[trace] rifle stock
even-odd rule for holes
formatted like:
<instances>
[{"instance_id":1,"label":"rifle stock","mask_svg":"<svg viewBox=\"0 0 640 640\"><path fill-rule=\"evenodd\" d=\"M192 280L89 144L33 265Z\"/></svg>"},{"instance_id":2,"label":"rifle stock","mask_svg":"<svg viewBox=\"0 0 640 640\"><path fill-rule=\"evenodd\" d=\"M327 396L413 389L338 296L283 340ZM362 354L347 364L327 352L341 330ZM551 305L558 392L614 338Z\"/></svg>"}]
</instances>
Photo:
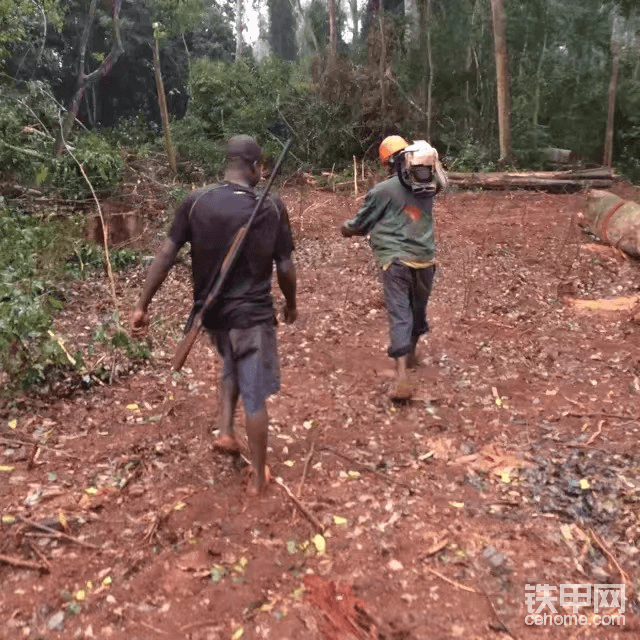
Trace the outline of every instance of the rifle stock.
<instances>
[{"instance_id":1,"label":"rifle stock","mask_svg":"<svg viewBox=\"0 0 640 640\"><path fill-rule=\"evenodd\" d=\"M176 350L172 364L172 368L176 371L180 370L184 364L188 355L196 340L203 325L204 314L208 306L205 301L205 305L194 315L192 320L187 324L188 331ZM224 277L230 268L235 253L245 237L247 230L247 225L245 225L236 232L232 243L223 261L220 272L220 277Z\"/></svg>"},{"instance_id":2,"label":"rifle stock","mask_svg":"<svg viewBox=\"0 0 640 640\"><path fill-rule=\"evenodd\" d=\"M180 370L184 364L198 336L202 326L202 317L200 312L194 319L188 332L178 346L176 350L172 364L172 368L176 371Z\"/></svg>"},{"instance_id":3,"label":"rifle stock","mask_svg":"<svg viewBox=\"0 0 640 640\"><path fill-rule=\"evenodd\" d=\"M176 350L172 364L172 368L176 371L180 370L184 364L201 330L205 313L210 308L221 290L226 278L243 246L248 231L269 190L276 175L293 142L292 137L286 143L280 156L277 161L266 185L247 223L237 231L224 259L219 273L208 288L208 293L202 306L195 315L188 331Z\"/></svg>"}]
</instances>

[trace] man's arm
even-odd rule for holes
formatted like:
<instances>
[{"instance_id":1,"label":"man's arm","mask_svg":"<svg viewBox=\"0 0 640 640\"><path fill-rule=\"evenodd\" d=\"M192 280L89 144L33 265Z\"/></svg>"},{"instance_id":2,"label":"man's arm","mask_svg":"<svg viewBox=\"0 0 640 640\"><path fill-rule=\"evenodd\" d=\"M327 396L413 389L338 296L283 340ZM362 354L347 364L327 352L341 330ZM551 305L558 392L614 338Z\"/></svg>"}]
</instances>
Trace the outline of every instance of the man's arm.
<instances>
[{"instance_id":1,"label":"man's arm","mask_svg":"<svg viewBox=\"0 0 640 640\"><path fill-rule=\"evenodd\" d=\"M282 260L276 261L276 268L278 285L285 298L286 304L284 311L284 320L289 324L294 323L297 317L296 298L296 293L297 283L295 266L291 256Z\"/></svg>"},{"instance_id":2,"label":"man's arm","mask_svg":"<svg viewBox=\"0 0 640 640\"><path fill-rule=\"evenodd\" d=\"M355 235L362 236L367 235L380 219L384 211L384 207L370 191L366 197L362 207L354 218L343 223L340 230L343 237L350 237Z\"/></svg>"},{"instance_id":3,"label":"man's arm","mask_svg":"<svg viewBox=\"0 0 640 640\"><path fill-rule=\"evenodd\" d=\"M179 250L180 246L168 237L161 246L156 255L148 271L143 290L133 310L130 323L132 336L139 339L144 337L148 331L149 323L148 307L154 295L161 286L174 263Z\"/></svg>"}]
</instances>

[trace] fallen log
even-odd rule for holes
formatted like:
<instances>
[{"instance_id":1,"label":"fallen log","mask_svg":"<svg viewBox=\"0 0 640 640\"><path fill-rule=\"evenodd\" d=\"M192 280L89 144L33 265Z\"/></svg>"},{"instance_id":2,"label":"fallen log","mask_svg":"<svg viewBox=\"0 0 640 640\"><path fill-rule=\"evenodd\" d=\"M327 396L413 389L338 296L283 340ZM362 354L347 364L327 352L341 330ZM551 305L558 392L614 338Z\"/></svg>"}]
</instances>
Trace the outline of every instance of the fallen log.
<instances>
[{"instance_id":1,"label":"fallen log","mask_svg":"<svg viewBox=\"0 0 640 640\"><path fill-rule=\"evenodd\" d=\"M529 178L534 178L556 180L591 180L596 179L613 180L617 177L613 170L606 167L595 167L595 168L571 170L553 171L534 171L512 172L491 172L481 173L477 172L469 173L464 173L450 172L446 175L451 179L481 178L486 177L489 179L499 179L502 177L511 177L525 179Z\"/></svg>"},{"instance_id":2,"label":"fallen log","mask_svg":"<svg viewBox=\"0 0 640 640\"><path fill-rule=\"evenodd\" d=\"M640 258L640 204L629 200L625 200L610 192L594 189L587 194L587 213L583 225L587 227L605 243L619 249L633 257Z\"/></svg>"},{"instance_id":3,"label":"fallen log","mask_svg":"<svg viewBox=\"0 0 640 640\"><path fill-rule=\"evenodd\" d=\"M541 190L557 193L577 192L589 188L605 188L611 186L615 178L611 171L598 169L592 170L557 172L535 172L513 173L503 172L481 173L448 173L449 183L462 188L478 188L492 190L525 189Z\"/></svg>"}]
</instances>

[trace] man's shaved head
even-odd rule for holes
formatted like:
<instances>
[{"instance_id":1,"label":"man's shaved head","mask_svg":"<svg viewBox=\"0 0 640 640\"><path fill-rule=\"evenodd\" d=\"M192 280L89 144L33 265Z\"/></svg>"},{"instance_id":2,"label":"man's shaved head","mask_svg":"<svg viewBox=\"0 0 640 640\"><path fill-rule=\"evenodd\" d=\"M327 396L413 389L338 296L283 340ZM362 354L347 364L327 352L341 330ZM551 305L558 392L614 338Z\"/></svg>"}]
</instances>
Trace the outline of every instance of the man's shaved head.
<instances>
[{"instance_id":1,"label":"man's shaved head","mask_svg":"<svg viewBox=\"0 0 640 640\"><path fill-rule=\"evenodd\" d=\"M227 160L232 161L240 159L249 164L258 163L262 162L262 150L254 138L247 135L238 135L230 138L227 145L226 156Z\"/></svg>"}]
</instances>

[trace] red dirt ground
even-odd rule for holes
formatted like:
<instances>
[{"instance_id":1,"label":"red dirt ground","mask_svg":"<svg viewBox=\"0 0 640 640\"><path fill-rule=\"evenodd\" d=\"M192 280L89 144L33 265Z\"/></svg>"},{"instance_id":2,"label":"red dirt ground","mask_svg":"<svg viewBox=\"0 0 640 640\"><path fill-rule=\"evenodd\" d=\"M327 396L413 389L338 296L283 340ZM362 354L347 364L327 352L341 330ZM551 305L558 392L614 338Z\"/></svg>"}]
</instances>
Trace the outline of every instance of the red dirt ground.
<instances>
[{"instance_id":1,"label":"red dirt ground","mask_svg":"<svg viewBox=\"0 0 640 640\"><path fill-rule=\"evenodd\" d=\"M343 240L336 229L358 207L353 198L293 184L283 190L296 236L300 318L294 326L279 325L283 388L269 403L271 426L269 465L325 529L323 537L277 484L260 500L246 497L241 465L210 450L219 363L202 338L181 373L170 373L170 362L190 300L188 260L176 266L153 302L153 360L125 376L126 362L115 368L116 382L56 399L24 398L3 410L0 430L0 638L193 639L366 639L639 638L640 453L640 328L629 311L595 312L575 310L569 298L593 299L640 295L640 265L583 233L577 223L585 196L521 192L458 192L440 196L435 205L440 260L429 315L432 331L421 346L422 365L414 372L419 394L407 405L393 405L386 397L392 365L386 355L387 323L377 274L366 239ZM625 583L627 596L624 626L527 626L524 585ZM77 283L74 301L61 315L59 329L71 344L85 345L110 308L107 284ZM126 314L140 289L145 269L141 266L117 277L120 312ZM64 539L30 526L33 521L67 533ZM15 567L5 562L28 561L44 570ZM640 200L630 186L617 191ZM592 620L593 606L578 610Z\"/></svg>"}]
</instances>

